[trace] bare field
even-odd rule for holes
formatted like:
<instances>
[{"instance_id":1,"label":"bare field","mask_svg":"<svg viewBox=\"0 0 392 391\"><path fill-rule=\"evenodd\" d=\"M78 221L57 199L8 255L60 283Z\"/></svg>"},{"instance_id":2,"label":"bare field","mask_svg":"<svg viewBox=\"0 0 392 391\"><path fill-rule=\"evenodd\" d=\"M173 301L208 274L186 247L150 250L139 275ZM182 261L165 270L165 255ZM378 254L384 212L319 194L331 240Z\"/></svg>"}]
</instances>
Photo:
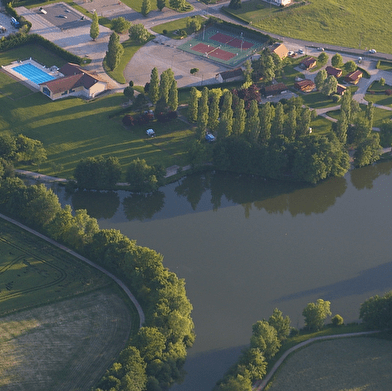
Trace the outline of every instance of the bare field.
<instances>
[{"instance_id":1,"label":"bare field","mask_svg":"<svg viewBox=\"0 0 392 391\"><path fill-rule=\"evenodd\" d=\"M5 391L40 391L45 390L68 391L76 391L89 390L99 379L118 354L125 346L131 327L131 320L128 308L121 298L107 288L57 303L9 315L0 319L0 389Z\"/></svg>"},{"instance_id":2,"label":"bare field","mask_svg":"<svg viewBox=\"0 0 392 391\"><path fill-rule=\"evenodd\" d=\"M340 391L390 391L392 387L392 341L375 338L358 337L326 341L315 343L291 355L283 365L266 389L270 391L292 391L317 390Z\"/></svg>"}]
</instances>

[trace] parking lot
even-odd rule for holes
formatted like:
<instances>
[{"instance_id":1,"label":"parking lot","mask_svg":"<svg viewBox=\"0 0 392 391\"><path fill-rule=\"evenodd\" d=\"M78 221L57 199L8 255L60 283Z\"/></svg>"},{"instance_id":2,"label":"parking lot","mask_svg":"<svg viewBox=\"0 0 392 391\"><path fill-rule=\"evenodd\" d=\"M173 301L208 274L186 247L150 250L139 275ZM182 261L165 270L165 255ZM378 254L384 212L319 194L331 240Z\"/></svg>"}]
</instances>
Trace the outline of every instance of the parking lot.
<instances>
[{"instance_id":1,"label":"parking lot","mask_svg":"<svg viewBox=\"0 0 392 391\"><path fill-rule=\"evenodd\" d=\"M1 12L0 13L0 26L2 26L7 30L4 32L0 32L0 38L4 36L6 36L12 33L16 33L17 31L11 24L11 17Z\"/></svg>"},{"instance_id":2,"label":"parking lot","mask_svg":"<svg viewBox=\"0 0 392 391\"><path fill-rule=\"evenodd\" d=\"M46 13L41 13L39 9L35 11L42 16L46 20L50 23L62 30L66 30L80 27L90 25L90 21L81 14L74 9L70 7L64 3L51 4L53 5L44 6L43 9Z\"/></svg>"}]
</instances>

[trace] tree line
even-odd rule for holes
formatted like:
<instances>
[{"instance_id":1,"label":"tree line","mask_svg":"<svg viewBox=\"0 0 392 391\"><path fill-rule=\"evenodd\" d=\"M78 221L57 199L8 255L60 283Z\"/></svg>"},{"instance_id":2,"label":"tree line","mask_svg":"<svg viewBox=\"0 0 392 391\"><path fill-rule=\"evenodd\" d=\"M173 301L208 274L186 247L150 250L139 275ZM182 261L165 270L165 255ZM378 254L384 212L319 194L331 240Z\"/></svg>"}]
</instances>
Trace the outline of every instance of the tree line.
<instances>
[{"instance_id":1,"label":"tree line","mask_svg":"<svg viewBox=\"0 0 392 391\"><path fill-rule=\"evenodd\" d=\"M28 186L20 179L4 173L0 182L0 211L21 221L90 258L122 279L133 292L143 307L146 318L144 326L132 336L126 347L100 381L96 391L117 391L128 390L161 391L182 380L184 373L183 367L186 357L188 348L192 346L195 338L193 322L191 316L192 306L186 295L185 282L163 266L163 256L151 249L139 246L117 230L100 229L97 220L89 216L85 210L72 211L71 206L67 205L62 208L57 197L51 189L47 189L43 184Z\"/></svg>"},{"instance_id":2,"label":"tree line","mask_svg":"<svg viewBox=\"0 0 392 391\"><path fill-rule=\"evenodd\" d=\"M257 321L252 327L252 337L251 335L249 346L244 349L236 363L227 371L222 380L218 381L213 391L252 391L252 385L255 381L263 379L267 372L268 363L279 351L284 341L290 336L296 336L300 331L291 326L291 321L288 316L284 317L281 311L275 308L272 315L266 320ZM365 327L374 330L384 330L392 328L392 290L381 297L377 295L366 300L361 304L359 317ZM314 332L323 329L325 321L328 317L332 315L330 307L332 302L321 299L319 299L314 303L312 302L307 304L302 313L304 317L305 327L305 331ZM343 325L344 321L341 315L337 314L331 318L332 327L338 327Z\"/></svg>"}]
</instances>

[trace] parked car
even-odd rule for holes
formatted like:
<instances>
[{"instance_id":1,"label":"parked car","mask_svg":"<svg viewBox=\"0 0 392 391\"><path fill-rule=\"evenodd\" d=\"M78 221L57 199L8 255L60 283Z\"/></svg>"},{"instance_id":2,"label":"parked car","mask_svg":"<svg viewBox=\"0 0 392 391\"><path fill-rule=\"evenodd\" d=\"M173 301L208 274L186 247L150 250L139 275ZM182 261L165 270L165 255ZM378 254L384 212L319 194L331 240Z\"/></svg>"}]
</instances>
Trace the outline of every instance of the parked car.
<instances>
[{"instance_id":1,"label":"parked car","mask_svg":"<svg viewBox=\"0 0 392 391\"><path fill-rule=\"evenodd\" d=\"M320 47L318 47L317 50L320 51L324 51L324 48Z\"/></svg>"},{"instance_id":2,"label":"parked car","mask_svg":"<svg viewBox=\"0 0 392 391\"><path fill-rule=\"evenodd\" d=\"M155 133L153 129L147 129L146 132L147 135L151 137L154 137L155 135Z\"/></svg>"},{"instance_id":3,"label":"parked car","mask_svg":"<svg viewBox=\"0 0 392 391\"><path fill-rule=\"evenodd\" d=\"M375 49L369 49L369 53L372 54L373 54L377 53Z\"/></svg>"},{"instance_id":4,"label":"parked car","mask_svg":"<svg viewBox=\"0 0 392 391\"><path fill-rule=\"evenodd\" d=\"M304 51L301 49L299 49L298 52L300 54L304 54Z\"/></svg>"},{"instance_id":5,"label":"parked car","mask_svg":"<svg viewBox=\"0 0 392 391\"><path fill-rule=\"evenodd\" d=\"M360 64L362 62L363 58L362 57L358 57L358 63Z\"/></svg>"},{"instance_id":6,"label":"parked car","mask_svg":"<svg viewBox=\"0 0 392 391\"><path fill-rule=\"evenodd\" d=\"M296 55L294 51L289 51L288 54L289 57L295 57L295 55Z\"/></svg>"},{"instance_id":7,"label":"parked car","mask_svg":"<svg viewBox=\"0 0 392 391\"><path fill-rule=\"evenodd\" d=\"M67 16L65 15L58 15L59 18L67 19Z\"/></svg>"}]
</instances>

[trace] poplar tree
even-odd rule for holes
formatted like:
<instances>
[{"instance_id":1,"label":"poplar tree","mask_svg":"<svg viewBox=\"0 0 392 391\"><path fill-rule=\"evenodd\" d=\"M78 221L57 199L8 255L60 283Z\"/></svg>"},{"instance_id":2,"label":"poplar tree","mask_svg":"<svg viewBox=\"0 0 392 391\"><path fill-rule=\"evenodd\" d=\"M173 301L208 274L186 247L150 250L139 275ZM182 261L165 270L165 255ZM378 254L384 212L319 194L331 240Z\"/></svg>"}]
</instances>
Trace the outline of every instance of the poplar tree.
<instances>
[{"instance_id":1,"label":"poplar tree","mask_svg":"<svg viewBox=\"0 0 392 391\"><path fill-rule=\"evenodd\" d=\"M369 122L370 127L371 129L373 128L374 114L374 109L373 102L371 102L369 101L367 106L366 109L365 115Z\"/></svg>"},{"instance_id":2,"label":"poplar tree","mask_svg":"<svg viewBox=\"0 0 392 391\"><path fill-rule=\"evenodd\" d=\"M209 113L208 126L212 131L217 129L217 128L219 124L219 108L220 94L214 92L212 95L211 102L209 108Z\"/></svg>"},{"instance_id":3,"label":"poplar tree","mask_svg":"<svg viewBox=\"0 0 392 391\"><path fill-rule=\"evenodd\" d=\"M260 138L261 138L263 142L265 142L269 140L271 136L272 116L272 108L270 102L265 103L260 111Z\"/></svg>"},{"instance_id":4,"label":"poplar tree","mask_svg":"<svg viewBox=\"0 0 392 391\"><path fill-rule=\"evenodd\" d=\"M110 70L114 70L118 65L120 61L122 55L124 51L123 47L119 41L119 37L117 33L113 32L110 37L109 43L108 46L108 50L106 53L106 63Z\"/></svg>"},{"instance_id":5,"label":"poplar tree","mask_svg":"<svg viewBox=\"0 0 392 391\"><path fill-rule=\"evenodd\" d=\"M284 125L284 115L285 117L283 105L281 102L278 102L275 109L275 116L273 120L272 127L272 133L274 137L278 136L278 135L282 134Z\"/></svg>"},{"instance_id":6,"label":"poplar tree","mask_svg":"<svg viewBox=\"0 0 392 391\"><path fill-rule=\"evenodd\" d=\"M246 121L246 117L245 104L243 99L240 99L237 104L234 111L233 130L233 134L237 135L238 136L244 133Z\"/></svg>"},{"instance_id":7,"label":"poplar tree","mask_svg":"<svg viewBox=\"0 0 392 391\"><path fill-rule=\"evenodd\" d=\"M154 105L158 100L159 98L159 76L158 71L156 67L155 66L152 70L150 79L150 83L148 93L149 98Z\"/></svg>"},{"instance_id":8,"label":"poplar tree","mask_svg":"<svg viewBox=\"0 0 392 391\"><path fill-rule=\"evenodd\" d=\"M98 16L96 11L95 11L92 17L92 22L90 28L90 36L94 42L99 35L99 29Z\"/></svg>"},{"instance_id":9,"label":"poplar tree","mask_svg":"<svg viewBox=\"0 0 392 391\"><path fill-rule=\"evenodd\" d=\"M230 91L226 91L223 96L224 96L220 119L219 127L218 132L218 137L223 138L228 137L232 133L233 123L232 97L232 93Z\"/></svg>"},{"instance_id":10,"label":"poplar tree","mask_svg":"<svg viewBox=\"0 0 392 391\"><path fill-rule=\"evenodd\" d=\"M338 139L342 145L345 145L347 141L347 137L348 123L346 114L342 111L341 112L339 118L336 124L335 132Z\"/></svg>"},{"instance_id":11,"label":"poplar tree","mask_svg":"<svg viewBox=\"0 0 392 391\"><path fill-rule=\"evenodd\" d=\"M207 87L204 87L202 91L202 95L200 99L198 110L197 127L197 133L200 139L204 138L206 134L206 130L208 123L208 116L209 112L208 103L208 97L209 93Z\"/></svg>"},{"instance_id":12,"label":"poplar tree","mask_svg":"<svg viewBox=\"0 0 392 391\"><path fill-rule=\"evenodd\" d=\"M178 91L177 84L176 80L173 80L170 87L169 94L168 105L172 111L176 111L178 107Z\"/></svg>"},{"instance_id":13,"label":"poplar tree","mask_svg":"<svg viewBox=\"0 0 392 391\"><path fill-rule=\"evenodd\" d=\"M197 121L198 113L198 92L196 88L195 87L191 87L190 92L190 101L188 105L187 116L188 120L194 123L195 122Z\"/></svg>"},{"instance_id":14,"label":"poplar tree","mask_svg":"<svg viewBox=\"0 0 392 391\"><path fill-rule=\"evenodd\" d=\"M143 0L141 10L142 15L146 17L151 10L151 5L150 0Z\"/></svg>"},{"instance_id":15,"label":"poplar tree","mask_svg":"<svg viewBox=\"0 0 392 391\"><path fill-rule=\"evenodd\" d=\"M257 142L259 137L260 131L260 123L259 112L257 102L256 100L252 100L251 103L247 118L246 125L245 129L247 134L251 141L255 143Z\"/></svg>"},{"instance_id":16,"label":"poplar tree","mask_svg":"<svg viewBox=\"0 0 392 391\"><path fill-rule=\"evenodd\" d=\"M159 11L162 11L163 9L166 5L166 0L157 0L157 9L158 7Z\"/></svg>"},{"instance_id":17,"label":"poplar tree","mask_svg":"<svg viewBox=\"0 0 392 391\"><path fill-rule=\"evenodd\" d=\"M289 108L289 110L288 115L285 123L285 127L284 131L285 135L289 140L293 140L295 138L297 125L297 112L295 106L293 106Z\"/></svg>"},{"instance_id":18,"label":"poplar tree","mask_svg":"<svg viewBox=\"0 0 392 391\"><path fill-rule=\"evenodd\" d=\"M165 102L167 104L169 96L170 83L169 76L165 70L164 72L162 72L160 76L159 93L159 97L163 99Z\"/></svg>"},{"instance_id":19,"label":"poplar tree","mask_svg":"<svg viewBox=\"0 0 392 391\"><path fill-rule=\"evenodd\" d=\"M297 129L296 136L302 136L308 134L309 134L309 129L311 121L311 116L310 109L308 108L302 108L302 110L297 122Z\"/></svg>"}]
</instances>

